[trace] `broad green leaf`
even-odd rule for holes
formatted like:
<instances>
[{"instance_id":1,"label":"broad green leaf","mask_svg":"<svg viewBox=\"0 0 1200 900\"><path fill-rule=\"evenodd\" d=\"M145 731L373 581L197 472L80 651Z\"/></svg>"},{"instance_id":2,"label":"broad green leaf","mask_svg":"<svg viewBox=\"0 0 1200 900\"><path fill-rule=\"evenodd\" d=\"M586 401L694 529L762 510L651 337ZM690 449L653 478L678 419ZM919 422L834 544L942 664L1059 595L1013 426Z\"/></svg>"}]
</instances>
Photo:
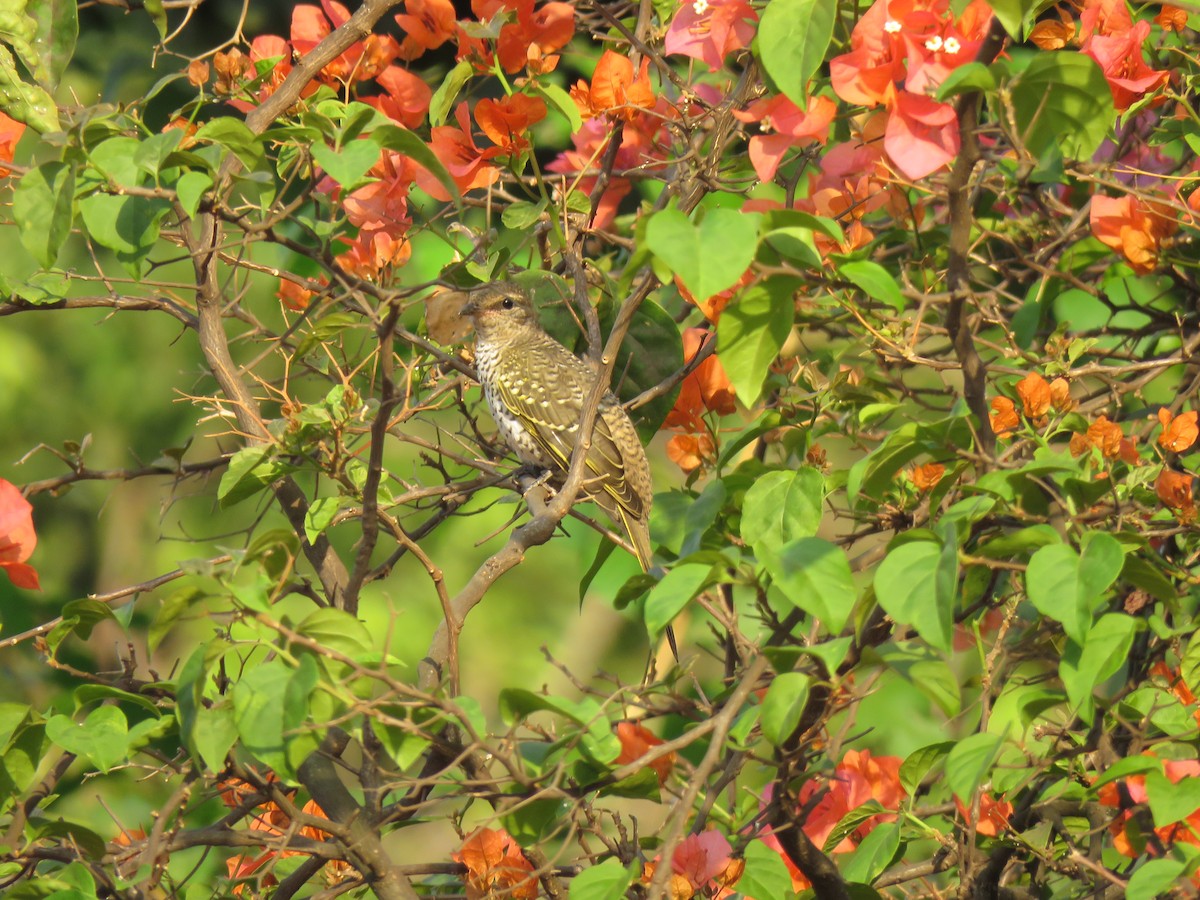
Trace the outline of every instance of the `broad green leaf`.
<instances>
[{"instance_id":1,"label":"broad green leaf","mask_svg":"<svg viewBox=\"0 0 1200 900\"><path fill-rule=\"evenodd\" d=\"M704 301L736 284L753 261L757 245L759 214L718 207L708 210L698 225L693 225L686 215L677 209L663 210L650 218L645 231L646 244L655 255L664 262L698 301Z\"/></svg>"},{"instance_id":2,"label":"broad green leaf","mask_svg":"<svg viewBox=\"0 0 1200 900\"><path fill-rule=\"evenodd\" d=\"M442 82L433 93L430 103L429 112L430 125L435 128L444 125L449 115L450 110L464 85L468 82L475 72L473 64L468 60L462 60L445 76Z\"/></svg>"},{"instance_id":3,"label":"broad green leaf","mask_svg":"<svg viewBox=\"0 0 1200 900\"><path fill-rule=\"evenodd\" d=\"M838 274L845 278L861 290L870 298L887 305L897 312L902 312L905 306L905 300L895 279L884 267L875 262L864 260L845 262L838 267Z\"/></svg>"},{"instance_id":4,"label":"broad green leaf","mask_svg":"<svg viewBox=\"0 0 1200 900\"><path fill-rule=\"evenodd\" d=\"M898 623L912 626L923 639L944 652L950 652L952 644L953 620L957 581L957 547L948 541L945 547L930 541L913 541L893 548L877 569L874 580L875 592L880 605Z\"/></svg>"},{"instance_id":5,"label":"broad green leaf","mask_svg":"<svg viewBox=\"0 0 1200 900\"><path fill-rule=\"evenodd\" d=\"M128 727L125 715L117 706L100 706L92 711L83 722L78 722L67 716L54 716L46 724L46 736L65 750L87 758L102 772L106 772L126 760L128 752Z\"/></svg>"},{"instance_id":6,"label":"broad green leaf","mask_svg":"<svg viewBox=\"0 0 1200 900\"><path fill-rule=\"evenodd\" d=\"M1155 757L1139 755L1118 760L1101 774L1089 787L1089 791L1094 794L1104 785L1113 781L1149 772L1162 770L1162 761Z\"/></svg>"},{"instance_id":7,"label":"broad green leaf","mask_svg":"<svg viewBox=\"0 0 1200 900\"><path fill-rule=\"evenodd\" d=\"M350 191L363 184L367 174L380 158L380 147L377 143L367 140L352 140L337 148L330 147L323 143L313 144L310 149L314 160L333 180L345 190Z\"/></svg>"},{"instance_id":8,"label":"broad green leaf","mask_svg":"<svg viewBox=\"0 0 1200 900\"><path fill-rule=\"evenodd\" d=\"M1103 594L1119 575L1124 564L1124 553L1119 542L1110 535L1100 532L1089 532L1082 556L1067 544L1053 544L1040 549L1031 557L1026 573L1026 588L1030 600L1041 613L1061 623L1065 632L1078 644L1082 645L1084 637L1091 626L1092 613Z\"/></svg>"},{"instance_id":9,"label":"broad green leaf","mask_svg":"<svg viewBox=\"0 0 1200 900\"><path fill-rule=\"evenodd\" d=\"M908 755L900 766L899 779L906 792L911 796L915 796L917 790L924 779L933 768L943 761L945 757L957 743L953 741L943 741L919 748Z\"/></svg>"},{"instance_id":10,"label":"broad green leaf","mask_svg":"<svg viewBox=\"0 0 1200 900\"><path fill-rule=\"evenodd\" d=\"M155 27L159 35L160 39L165 39L167 35L168 22L165 10L164 0L143 0L142 7L149 16Z\"/></svg>"},{"instance_id":11,"label":"broad green leaf","mask_svg":"<svg viewBox=\"0 0 1200 900\"><path fill-rule=\"evenodd\" d=\"M56 88L74 52L78 34L78 0L38 0L26 4L25 8L36 21L37 27L32 44L38 59L38 70L35 75L43 87L52 92Z\"/></svg>"},{"instance_id":12,"label":"broad green leaf","mask_svg":"<svg viewBox=\"0 0 1200 900\"><path fill-rule=\"evenodd\" d=\"M979 62L969 62L952 70L937 88L936 100L944 102L957 95L974 91L987 92L996 90L997 84L995 76L989 67Z\"/></svg>"},{"instance_id":13,"label":"broad green leaf","mask_svg":"<svg viewBox=\"0 0 1200 900\"><path fill-rule=\"evenodd\" d=\"M226 756L237 740L238 730L233 708L231 702L223 701L210 707L200 706L196 711L194 735L195 747L202 761L211 771L218 772L224 768Z\"/></svg>"},{"instance_id":14,"label":"broad green leaf","mask_svg":"<svg viewBox=\"0 0 1200 900\"><path fill-rule=\"evenodd\" d=\"M207 173L198 171L188 171L181 176L175 187L178 200L180 205L189 218L195 218L197 211L205 193L213 187L213 180Z\"/></svg>"},{"instance_id":15,"label":"broad green leaf","mask_svg":"<svg viewBox=\"0 0 1200 900\"><path fill-rule=\"evenodd\" d=\"M281 775L291 771L285 752L283 732L284 724L285 695L293 672L279 659L260 662L246 671L232 689L235 722L242 745L247 751Z\"/></svg>"},{"instance_id":16,"label":"broad green leaf","mask_svg":"<svg viewBox=\"0 0 1200 900\"><path fill-rule=\"evenodd\" d=\"M1085 54L1063 50L1038 53L1010 87L1011 103L1019 140L1034 159L1039 159L1053 146L1059 147L1065 157L1089 160L1108 134L1114 115L1111 91L1098 64Z\"/></svg>"},{"instance_id":17,"label":"broad green leaf","mask_svg":"<svg viewBox=\"0 0 1200 900\"><path fill-rule=\"evenodd\" d=\"M1093 690L1113 675L1125 664L1138 626L1137 620L1122 613L1111 613L1103 616L1093 625L1082 642L1071 641L1067 645L1059 666L1059 673L1070 701L1078 707L1080 717L1090 723L1093 715Z\"/></svg>"},{"instance_id":18,"label":"broad green leaf","mask_svg":"<svg viewBox=\"0 0 1200 900\"><path fill-rule=\"evenodd\" d=\"M60 130L60 124L57 107L51 95L41 87L24 82L19 74L14 57L4 45L0 44L0 110L16 120L43 134Z\"/></svg>"},{"instance_id":19,"label":"broad green leaf","mask_svg":"<svg viewBox=\"0 0 1200 900\"><path fill-rule=\"evenodd\" d=\"M768 847L759 840L754 840L746 846L744 853L745 865L741 878L737 881L737 891L745 896L760 898L780 898L792 896L791 878L786 865L778 852Z\"/></svg>"},{"instance_id":20,"label":"broad green leaf","mask_svg":"<svg viewBox=\"0 0 1200 900\"><path fill-rule=\"evenodd\" d=\"M310 544L315 542L320 535L329 527L341 506L341 499L337 497L321 497L312 501L305 517L305 535Z\"/></svg>"},{"instance_id":21,"label":"broad green leaf","mask_svg":"<svg viewBox=\"0 0 1200 900\"><path fill-rule=\"evenodd\" d=\"M808 84L823 63L832 37L838 6L823 0L771 0L763 10L754 44L764 69L781 92L803 110L807 102Z\"/></svg>"},{"instance_id":22,"label":"broad green leaf","mask_svg":"<svg viewBox=\"0 0 1200 900\"><path fill-rule=\"evenodd\" d=\"M339 651L349 657L357 659L373 652L374 642L366 627L358 618L343 610L332 608L322 608L314 611L304 618L295 628L298 633L332 649Z\"/></svg>"},{"instance_id":23,"label":"broad green leaf","mask_svg":"<svg viewBox=\"0 0 1200 900\"><path fill-rule=\"evenodd\" d=\"M777 746L783 745L796 729L807 703L809 691L809 676L799 672L786 672L777 676L772 682L762 703L760 722L764 736L773 744Z\"/></svg>"},{"instance_id":24,"label":"broad green leaf","mask_svg":"<svg viewBox=\"0 0 1200 900\"><path fill-rule=\"evenodd\" d=\"M847 881L856 883L869 884L881 875L894 859L900 847L901 826L899 822L886 822L878 825L861 841L843 867L842 874Z\"/></svg>"},{"instance_id":25,"label":"broad green leaf","mask_svg":"<svg viewBox=\"0 0 1200 900\"><path fill-rule=\"evenodd\" d=\"M823 475L811 466L803 466L794 470L772 471L758 479L744 497L741 527L741 537L757 551L761 547L771 550L779 550L785 544L796 539L815 535L821 521L825 487Z\"/></svg>"},{"instance_id":26,"label":"broad green leaf","mask_svg":"<svg viewBox=\"0 0 1200 900\"><path fill-rule=\"evenodd\" d=\"M692 598L696 596L703 587L713 569L710 564L684 564L673 567L651 590L645 604L644 613L646 628L651 635L656 636L678 615Z\"/></svg>"},{"instance_id":27,"label":"broad green leaf","mask_svg":"<svg viewBox=\"0 0 1200 900\"><path fill-rule=\"evenodd\" d=\"M987 733L975 733L956 743L947 755L945 762L945 779L950 792L966 803L977 789L988 779L988 774L998 755L1002 742L999 736Z\"/></svg>"},{"instance_id":28,"label":"broad green leaf","mask_svg":"<svg viewBox=\"0 0 1200 900\"><path fill-rule=\"evenodd\" d=\"M789 542L776 550L766 547L757 552L776 586L790 602L821 621L830 635L837 635L843 630L857 598L857 590L845 552L839 547L820 538L810 537Z\"/></svg>"},{"instance_id":29,"label":"broad green leaf","mask_svg":"<svg viewBox=\"0 0 1200 900\"><path fill-rule=\"evenodd\" d=\"M588 867L570 881L568 900L621 900L635 876L635 868L640 872L641 862L636 862L628 870L616 859L608 859L600 864Z\"/></svg>"},{"instance_id":30,"label":"broad green leaf","mask_svg":"<svg viewBox=\"0 0 1200 900\"><path fill-rule=\"evenodd\" d=\"M263 158L264 153L263 138L254 134L241 119L230 117L219 117L210 120L201 126L193 137L193 141L198 143L209 142L219 145L235 155L248 170L253 170Z\"/></svg>"},{"instance_id":31,"label":"broad green leaf","mask_svg":"<svg viewBox=\"0 0 1200 900\"><path fill-rule=\"evenodd\" d=\"M1186 777L1172 782L1160 768L1149 772L1145 776L1145 784L1147 799L1156 829L1162 828L1185 820L1200 807L1200 778Z\"/></svg>"},{"instance_id":32,"label":"broad green leaf","mask_svg":"<svg viewBox=\"0 0 1200 900\"><path fill-rule=\"evenodd\" d=\"M1015 42L1019 42L1023 37L1023 27L1027 16L1039 6L1036 0L994 0L989 4L997 18Z\"/></svg>"},{"instance_id":33,"label":"broad green leaf","mask_svg":"<svg viewBox=\"0 0 1200 900\"><path fill-rule=\"evenodd\" d=\"M231 506L250 496L261 491L273 480L268 462L272 453L271 446L250 446L237 451L231 459L220 481L217 492L218 500L223 507Z\"/></svg>"},{"instance_id":34,"label":"broad green leaf","mask_svg":"<svg viewBox=\"0 0 1200 900\"><path fill-rule=\"evenodd\" d=\"M95 242L110 249L132 274L139 277L141 263L157 242L160 223L170 210L169 204L164 199L127 195L116 195L97 193L79 200L79 210L89 237Z\"/></svg>"},{"instance_id":35,"label":"broad green leaf","mask_svg":"<svg viewBox=\"0 0 1200 900\"><path fill-rule=\"evenodd\" d=\"M578 107L567 91L555 84L534 80L533 85L551 107L555 109L567 119L570 131L573 134L579 131L584 124Z\"/></svg>"},{"instance_id":36,"label":"broad green leaf","mask_svg":"<svg viewBox=\"0 0 1200 900\"><path fill-rule=\"evenodd\" d=\"M74 170L62 162L47 162L27 172L18 182L13 195L13 217L22 243L39 264L46 268L53 267L63 243L70 232L74 216Z\"/></svg>"},{"instance_id":37,"label":"broad green leaf","mask_svg":"<svg viewBox=\"0 0 1200 900\"><path fill-rule=\"evenodd\" d=\"M723 312L718 322L717 331L721 363L738 396L747 407L756 404L771 365L776 359L793 326L793 295L800 282L796 279L785 277L773 277L756 283L742 292Z\"/></svg>"}]
</instances>

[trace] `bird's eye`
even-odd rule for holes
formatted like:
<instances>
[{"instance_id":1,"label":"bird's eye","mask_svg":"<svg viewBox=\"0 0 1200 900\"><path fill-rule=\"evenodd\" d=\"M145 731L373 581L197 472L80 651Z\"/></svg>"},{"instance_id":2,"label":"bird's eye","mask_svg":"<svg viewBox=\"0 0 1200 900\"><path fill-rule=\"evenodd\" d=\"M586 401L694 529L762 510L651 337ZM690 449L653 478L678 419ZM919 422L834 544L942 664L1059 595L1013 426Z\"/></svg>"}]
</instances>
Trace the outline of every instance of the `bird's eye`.
<instances>
[{"instance_id":1,"label":"bird's eye","mask_svg":"<svg viewBox=\"0 0 1200 900\"><path fill-rule=\"evenodd\" d=\"M510 310L514 308L515 304L511 298L504 298L501 304L502 308L506 310Z\"/></svg>"}]
</instances>

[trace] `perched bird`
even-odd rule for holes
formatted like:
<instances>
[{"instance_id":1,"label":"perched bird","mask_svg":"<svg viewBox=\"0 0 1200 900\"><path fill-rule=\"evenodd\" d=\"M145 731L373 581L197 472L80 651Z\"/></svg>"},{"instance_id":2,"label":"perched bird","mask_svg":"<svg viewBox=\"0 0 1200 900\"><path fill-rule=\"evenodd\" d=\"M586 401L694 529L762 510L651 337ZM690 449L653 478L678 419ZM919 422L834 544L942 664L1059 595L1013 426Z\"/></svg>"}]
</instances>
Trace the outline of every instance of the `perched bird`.
<instances>
[{"instance_id":1,"label":"perched bird","mask_svg":"<svg viewBox=\"0 0 1200 900\"><path fill-rule=\"evenodd\" d=\"M524 463L549 470L560 483L569 468L571 457L578 440L584 404L595 382L596 372L543 330L530 300L518 286L500 283L478 290L459 313L470 317L476 330L475 363L487 403L503 438ZM650 571L652 553L648 525L653 489L647 459L635 427L615 395L606 391L600 400L580 494L594 502L626 534L643 570Z\"/></svg>"}]
</instances>

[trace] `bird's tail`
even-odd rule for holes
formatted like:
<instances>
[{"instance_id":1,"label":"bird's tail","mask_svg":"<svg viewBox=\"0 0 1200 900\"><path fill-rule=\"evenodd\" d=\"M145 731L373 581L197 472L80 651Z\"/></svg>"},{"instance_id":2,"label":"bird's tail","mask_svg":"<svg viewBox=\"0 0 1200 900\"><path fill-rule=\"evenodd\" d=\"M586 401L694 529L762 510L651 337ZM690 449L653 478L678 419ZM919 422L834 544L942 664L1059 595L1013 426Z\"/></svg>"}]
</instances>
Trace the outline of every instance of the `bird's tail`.
<instances>
[{"instance_id":1,"label":"bird's tail","mask_svg":"<svg viewBox=\"0 0 1200 900\"><path fill-rule=\"evenodd\" d=\"M618 507L623 526L633 548L642 570L647 573L651 571L653 551L650 539L648 524L645 519L634 517L623 508ZM675 661L679 662L679 653L675 634L672 626L668 624L665 629L665 634Z\"/></svg>"}]
</instances>

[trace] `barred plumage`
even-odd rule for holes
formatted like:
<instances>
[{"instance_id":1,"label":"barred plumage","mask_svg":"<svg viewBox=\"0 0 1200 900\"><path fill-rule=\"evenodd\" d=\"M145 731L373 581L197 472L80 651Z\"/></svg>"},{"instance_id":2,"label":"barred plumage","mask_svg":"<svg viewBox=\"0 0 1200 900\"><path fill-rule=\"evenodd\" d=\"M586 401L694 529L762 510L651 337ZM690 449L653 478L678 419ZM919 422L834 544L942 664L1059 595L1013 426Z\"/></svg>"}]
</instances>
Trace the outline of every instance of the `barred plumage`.
<instances>
[{"instance_id":1,"label":"barred plumage","mask_svg":"<svg viewBox=\"0 0 1200 900\"><path fill-rule=\"evenodd\" d=\"M543 330L531 302L516 285L500 284L478 291L461 312L472 319L476 330L475 363L487 403L504 439L523 462L550 470L560 480L565 476L578 436L584 403L596 377L592 369ZM647 459L633 423L612 392L606 392L601 399L587 458L583 494L598 505L627 536L643 569L649 571L652 554L647 521L654 493Z\"/></svg>"}]
</instances>

